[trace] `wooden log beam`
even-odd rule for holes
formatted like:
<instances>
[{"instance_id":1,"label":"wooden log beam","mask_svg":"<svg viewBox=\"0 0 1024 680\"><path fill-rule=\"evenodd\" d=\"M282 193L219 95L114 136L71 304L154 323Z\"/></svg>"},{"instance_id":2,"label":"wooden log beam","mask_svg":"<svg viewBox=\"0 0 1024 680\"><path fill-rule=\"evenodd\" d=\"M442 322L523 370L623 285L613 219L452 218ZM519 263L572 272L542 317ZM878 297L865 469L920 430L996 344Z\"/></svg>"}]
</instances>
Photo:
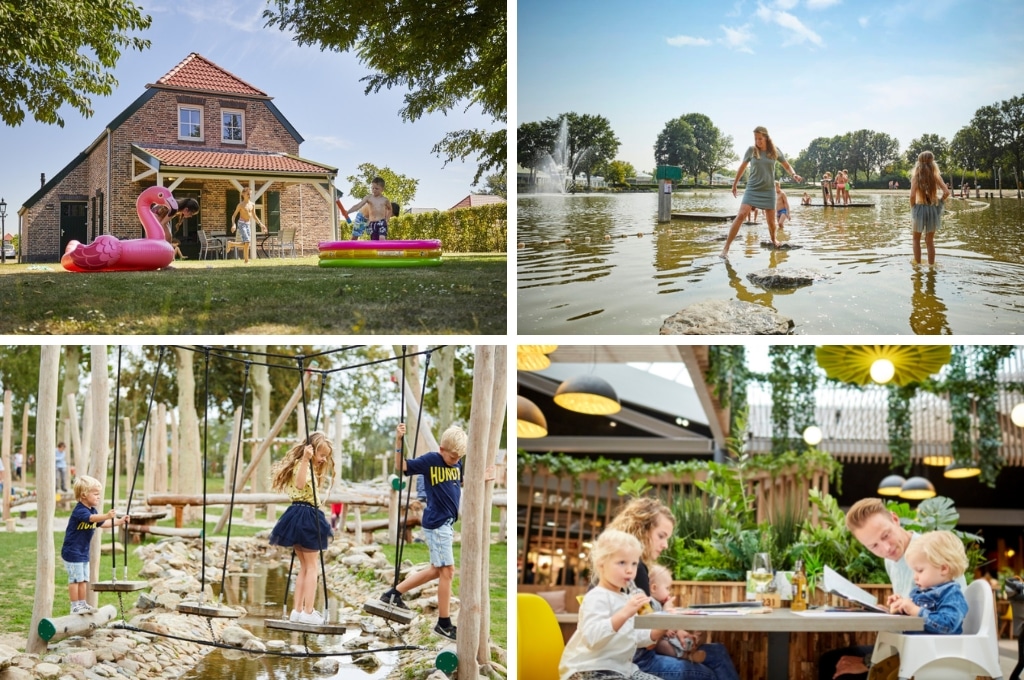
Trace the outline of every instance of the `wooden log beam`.
<instances>
[{"instance_id":1,"label":"wooden log beam","mask_svg":"<svg viewBox=\"0 0 1024 680\"><path fill-rule=\"evenodd\" d=\"M200 495L172 494L150 494L147 498L147 503L152 507L159 507L165 505L178 506L189 505L202 506L205 500L205 505L225 505L231 502L231 495L227 493L217 493L204 496ZM336 489L323 501L328 504L337 502L356 505L365 505L385 507L389 504L385 493L374 494L342 489ZM267 493L236 493L234 500L235 505L247 504L290 503L289 497L285 494Z\"/></svg>"},{"instance_id":2,"label":"wooden log beam","mask_svg":"<svg viewBox=\"0 0 1024 680\"><path fill-rule=\"evenodd\" d=\"M133 524L129 523L127 531L142 534L148 534L162 536L172 536L188 538L199 538L201 535L201 529L197 528L184 528L170 527L148 524Z\"/></svg>"},{"instance_id":3,"label":"wooden log beam","mask_svg":"<svg viewBox=\"0 0 1024 680\"><path fill-rule=\"evenodd\" d=\"M105 605L96 612L89 614L72 614L60 617L41 619L38 626L38 633L41 638L49 642L60 640L73 635L80 635L85 634L105 625L117 615L117 611L114 605Z\"/></svg>"}]
</instances>

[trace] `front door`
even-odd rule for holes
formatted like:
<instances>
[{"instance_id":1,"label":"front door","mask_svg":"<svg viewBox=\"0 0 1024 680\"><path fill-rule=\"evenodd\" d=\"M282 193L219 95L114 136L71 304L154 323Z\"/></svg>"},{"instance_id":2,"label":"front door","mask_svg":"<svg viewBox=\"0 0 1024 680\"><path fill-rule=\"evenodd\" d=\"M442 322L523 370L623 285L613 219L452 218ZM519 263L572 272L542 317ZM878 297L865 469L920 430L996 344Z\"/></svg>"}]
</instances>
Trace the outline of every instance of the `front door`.
<instances>
[{"instance_id":1,"label":"front door","mask_svg":"<svg viewBox=\"0 0 1024 680\"><path fill-rule=\"evenodd\" d=\"M84 244L87 240L87 201L61 201L60 206L60 250L57 257L64 255L67 244L72 240L76 240Z\"/></svg>"}]
</instances>

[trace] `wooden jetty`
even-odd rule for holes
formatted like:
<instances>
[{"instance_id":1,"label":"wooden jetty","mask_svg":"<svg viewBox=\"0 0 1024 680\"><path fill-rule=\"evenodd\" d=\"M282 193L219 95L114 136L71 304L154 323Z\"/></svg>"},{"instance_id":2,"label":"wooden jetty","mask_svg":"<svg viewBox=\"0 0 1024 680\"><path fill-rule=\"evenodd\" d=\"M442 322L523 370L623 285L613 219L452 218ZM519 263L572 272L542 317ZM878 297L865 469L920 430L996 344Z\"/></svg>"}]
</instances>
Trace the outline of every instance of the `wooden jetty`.
<instances>
[{"instance_id":1,"label":"wooden jetty","mask_svg":"<svg viewBox=\"0 0 1024 680\"><path fill-rule=\"evenodd\" d=\"M824 204L810 203L812 204L801 205L801 207L824 207L847 208L874 207L875 203L852 203L844 205L838 203L834 205L828 204Z\"/></svg>"},{"instance_id":2,"label":"wooden jetty","mask_svg":"<svg viewBox=\"0 0 1024 680\"><path fill-rule=\"evenodd\" d=\"M687 212L683 213L671 213L672 219L690 220L699 221L722 221L735 219L737 213L721 213L699 212Z\"/></svg>"}]
</instances>

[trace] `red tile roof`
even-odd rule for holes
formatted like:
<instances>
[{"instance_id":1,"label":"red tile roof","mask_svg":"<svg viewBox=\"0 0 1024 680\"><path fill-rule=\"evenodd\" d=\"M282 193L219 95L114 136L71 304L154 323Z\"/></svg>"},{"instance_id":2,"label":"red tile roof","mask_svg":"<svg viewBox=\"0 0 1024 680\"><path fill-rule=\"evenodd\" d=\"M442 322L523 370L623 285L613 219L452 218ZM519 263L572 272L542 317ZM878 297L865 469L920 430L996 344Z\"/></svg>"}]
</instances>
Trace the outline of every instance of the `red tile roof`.
<instances>
[{"instance_id":1,"label":"red tile roof","mask_svg":"<svg viewBox=\"0 0 1024 680\"><path fill-rule=\"evenodd\" d=\"M470 207L476 207L484 205L502 203L507 202L502 197L494 195L480 194L471 194L448 210Z\"/></svg>"},{"instance_id":2,"label":"red tile roof","mask_svg":"<svg viewBox=\"0 0 1024 680\"><path fill-rule=\"evenodd\" d=\"M165 149L146 147L137 147L144 152L159 160L162 166L184 168L277 172L278 173L308 173L322 175L326 172L336 172L337 169L285 154L277 153L229 152L200 150Z\"/></svg>"},{"instance_id":3,"label":"red tile roof","mask_svg":"<svg viewBox=\"0 0 1024 680\"><path fill-rule=\"evenodd\" d=\"M198 54L193 52L158 80L156 84L187 90L207 91L264 97L269 97L265 92L249 84Z\"/></svg>"}]
</instances>

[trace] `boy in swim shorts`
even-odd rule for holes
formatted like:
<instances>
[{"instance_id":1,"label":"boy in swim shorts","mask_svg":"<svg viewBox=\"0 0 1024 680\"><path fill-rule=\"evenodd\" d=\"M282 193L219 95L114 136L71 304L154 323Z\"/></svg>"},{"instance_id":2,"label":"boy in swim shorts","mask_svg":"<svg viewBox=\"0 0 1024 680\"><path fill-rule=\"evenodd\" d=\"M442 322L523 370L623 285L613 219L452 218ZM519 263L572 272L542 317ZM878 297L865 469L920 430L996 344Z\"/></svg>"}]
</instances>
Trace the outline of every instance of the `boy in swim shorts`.
<instances>
[{"instance_id":1,"label":"boy in swim shorts","mask_svg":"<svg viewBox=\"0 0 1024 680\"><path fill-rule=\"evenodd\" d=\"M780 182L775 181L777 220L778 228L782 229L786 220L789 219L789 208L788 197L781 189Z\"/></svg>"}]
</instances>

